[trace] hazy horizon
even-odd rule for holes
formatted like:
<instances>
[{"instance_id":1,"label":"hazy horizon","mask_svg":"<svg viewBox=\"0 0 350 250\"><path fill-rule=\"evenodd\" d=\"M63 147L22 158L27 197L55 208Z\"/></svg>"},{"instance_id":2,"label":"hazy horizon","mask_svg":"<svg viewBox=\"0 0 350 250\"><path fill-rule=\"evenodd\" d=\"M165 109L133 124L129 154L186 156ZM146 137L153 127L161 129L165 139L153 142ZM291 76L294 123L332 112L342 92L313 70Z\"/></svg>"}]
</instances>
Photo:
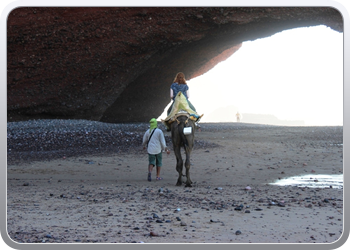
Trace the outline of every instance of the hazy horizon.
<instances>
[{"instance_id":1,"label":"hazy horizon","mask_svg":"<svg viewBox=\"0 0 350 250\"><path fill-rule=\"evenodd\" d=\"M215 122L220 121L222 115L217 117L210 115L215 109L222 109L229 106L235 106L238 113L272 115L283 121L304 121L306 126L343 126L343 34L335 31L325 26L315 26L317 27L300 28L282 31L270 37L244 42L241 48L229 58L222 62L206 73L188 81L190 92L190 100L199 114L204 114L201 122ZM165 112L157 119L164 119L166 116ZM234 116L232 122L237 121ZM245 122L243 117L240 122Z\"/></svg>"}]
</instances>

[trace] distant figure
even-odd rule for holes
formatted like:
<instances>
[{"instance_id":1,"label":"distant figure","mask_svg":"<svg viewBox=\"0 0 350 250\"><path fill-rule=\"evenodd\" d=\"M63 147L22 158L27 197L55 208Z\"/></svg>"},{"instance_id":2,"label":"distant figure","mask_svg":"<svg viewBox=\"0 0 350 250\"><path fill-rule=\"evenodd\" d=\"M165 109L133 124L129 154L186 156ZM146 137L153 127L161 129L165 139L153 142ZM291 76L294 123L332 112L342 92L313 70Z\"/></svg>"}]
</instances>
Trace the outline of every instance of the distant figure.
<instances>
[{"instance_id":1,"label":"distant figure","mask_svg":"<svg viewBox=\"0 0 350 250\"><path fill-rule=\"evenodd\" d=\"M241 117L238 111L236 114L237 123L238 122L240 122L240 119Z\"/></svg>"}]
</instances>

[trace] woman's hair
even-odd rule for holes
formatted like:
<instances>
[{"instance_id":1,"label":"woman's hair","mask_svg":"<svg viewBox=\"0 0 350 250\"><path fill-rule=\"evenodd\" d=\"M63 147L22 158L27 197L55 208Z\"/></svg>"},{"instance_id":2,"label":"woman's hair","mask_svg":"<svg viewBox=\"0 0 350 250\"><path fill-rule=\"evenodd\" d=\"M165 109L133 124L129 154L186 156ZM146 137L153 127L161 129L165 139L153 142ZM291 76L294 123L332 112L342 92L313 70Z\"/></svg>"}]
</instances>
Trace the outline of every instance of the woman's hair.
<instances>
[{"instance_id":1,"label":"woman's hair","mask_svg":"<svg viewBox=\"0 0 350 250\"><path fill-rule=\"evenodd\" d=\"M179 84L187 84L184 73L181 72L177 73L177 74L173 82L175 83L176 82Z\"/></svg>"}]
</instances>

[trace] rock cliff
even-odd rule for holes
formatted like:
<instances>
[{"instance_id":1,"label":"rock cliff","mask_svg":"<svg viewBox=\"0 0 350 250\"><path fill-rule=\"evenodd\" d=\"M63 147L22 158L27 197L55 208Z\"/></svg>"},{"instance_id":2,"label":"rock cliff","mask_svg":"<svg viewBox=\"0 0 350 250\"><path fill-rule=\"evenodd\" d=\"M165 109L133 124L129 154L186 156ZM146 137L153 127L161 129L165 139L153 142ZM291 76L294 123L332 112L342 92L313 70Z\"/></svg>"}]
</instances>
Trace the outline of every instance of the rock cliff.
<instances>
[{"instance_id":1,"label":"rock cliff","mask_svg":"<svg viewBox=\"0 0 350 250\"><path fill-rule=\"evenodd\" d=\"M96 120L108 122L129 122L148 121L150 117L158 117L169 102L169 88L176 73L180 71L184 72L188 80L206 72L239 49L242 42L269 36L286 29L319 25L325 25L339 32L343 32L343 22L341 14L335 9L320 7L258 7L254 8L218 7L50 7L24 7L15 9L8 15L7 30L7 101L8 121L14 121L43 118L82 119Z\"/></svg>"}]
</instances>

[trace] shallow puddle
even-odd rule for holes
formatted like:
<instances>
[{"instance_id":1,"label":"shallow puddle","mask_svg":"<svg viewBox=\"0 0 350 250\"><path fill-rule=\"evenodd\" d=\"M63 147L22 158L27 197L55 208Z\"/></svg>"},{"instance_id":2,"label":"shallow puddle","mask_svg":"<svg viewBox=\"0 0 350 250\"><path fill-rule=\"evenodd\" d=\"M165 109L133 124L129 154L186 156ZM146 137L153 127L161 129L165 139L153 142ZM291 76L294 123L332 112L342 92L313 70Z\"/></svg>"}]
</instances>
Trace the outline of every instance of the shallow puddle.
<instances>
[{"instance_id":1,"label":"shallow puddle","mask_svg":"<svg viewBox=\"0 0 350 250\"><path fill-rule=\"evenodd\" d=\"M289 185L290 186L306 187L317 188L343 188L343 176L342 174L338 175L315 175L309 174L311 175L295 176L279 180L273 183L269 183L272 185L285 186Z\"/></svg>"}]
</instances>

